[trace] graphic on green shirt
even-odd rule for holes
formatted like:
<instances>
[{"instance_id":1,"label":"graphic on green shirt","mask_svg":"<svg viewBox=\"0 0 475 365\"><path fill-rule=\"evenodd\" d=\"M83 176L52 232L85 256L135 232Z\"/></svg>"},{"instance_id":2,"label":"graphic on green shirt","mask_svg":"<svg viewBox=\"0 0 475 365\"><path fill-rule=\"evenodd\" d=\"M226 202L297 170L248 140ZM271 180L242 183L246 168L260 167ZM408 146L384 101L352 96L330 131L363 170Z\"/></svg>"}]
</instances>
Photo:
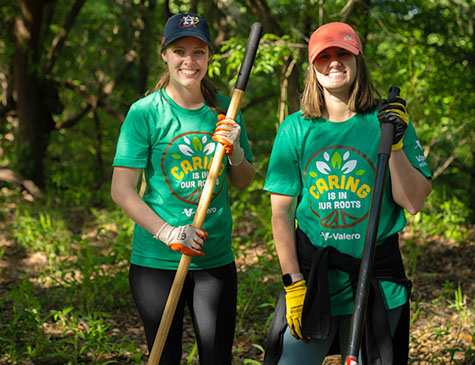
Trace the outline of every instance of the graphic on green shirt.
<instances>
[{"instance_id":1,"label":"graphic on green shirt","mask_svg":"<svg viewBox=\"0 0 475 365\"><path fill-rule=\"evenodd\" d=\"M306 165L303 175L304 182L310 194L310 210L319 218L321 226L332 229L338 229L351 227L363 221L369 213L369 205L371 194L371 187L368 182L374 179L375 167L369 158L362 152L356 149L340 145L336 145L321 149L311 156Z\"/></svg>"},{"instance_id":2,"label":"graphic on green shirt","mask_svg":"<svg viewBox=\"0 0 475 365\"><path fill-rule=\"evenodd\" d=\"M197 205L206 181L208 173L212 163L216 144L212 139L212 133L207 133L194 131L181 134L170 141L163 154L161 160L161 168L170 191L176 198L188 204ZM225 163L221 162L216 183L211 200L214 200L221 191L224 185L219 182L225 169Z\"/></svg>"}]
</instances>

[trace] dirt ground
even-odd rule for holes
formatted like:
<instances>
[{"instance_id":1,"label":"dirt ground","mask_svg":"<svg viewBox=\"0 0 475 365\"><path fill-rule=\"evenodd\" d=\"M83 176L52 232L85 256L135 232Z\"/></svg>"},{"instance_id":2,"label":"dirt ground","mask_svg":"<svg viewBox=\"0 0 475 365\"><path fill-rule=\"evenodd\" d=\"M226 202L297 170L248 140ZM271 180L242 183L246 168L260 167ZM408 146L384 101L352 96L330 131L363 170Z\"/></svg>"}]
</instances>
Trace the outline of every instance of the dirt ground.
<instances>
[{"instance_id":1,"label":"dirt ground","mask_svg":"<svg viewBox=\"0 0 475 365\"><path fill-rule=\"evenodd\" d=\"M401 236L401 250L406 253L405 265L407 274L413 283L411 315L413 320L410 335L409 363L422 365L437 364L475 364L475 264L475 226L470 230L469 241L459 244L445 239L439 236L432 237L425 241L415 239L411 233L404 231ZM250 350L237 360L235 364L243 364L245 359L253 359L261 363L263 359L262 354L248 344L245 337L238 339L236 347ZM460 309L455 308L454 292L459 282L462 294ZM324 365L341 363L341 356L330 356L325 360ZM416 270L411 270L414 263ZM255 319L250 319L250 324ZM412 256L410 260L406 258Z\"/></svg>"},{"instance_id":2,"label":"dirt ground","mask_svg":"<svg viewBox=\"0 0 475 365\"><path fill-rule=\"evenodd\" d=\"M409 252L418 252L414 275L410 276L410 268L405 267L414 285L412 296L413 305L411 314L414 318L411 329L410 364L447 364L451 363L462 364L475 364L475 359L467 357L468 349L474 350L474 332L475 264L475 229L471 229L471 239L463 244L458 244L434 236L427 242L413 240L409 233L402 234L401 247ZM3 223L0 227L0 253L3 249L3 257L0 257L0 295L4 296L26 275L32 270L40 268L47 261L40 252L30 256L9 238ZM264 334L253 334L252 324L263 318L246 318L242 328L237 330L234 348L234 364L249 363L250 359L262 364L263 356L262 351L249 341L250 336L264 338ZM111 317L113 331L132 337L141 349L146 350L142 328L137 316L118 312ZM457 310L452 294L447 292L448 282L460 284L463 295ZM190 349L194 343L193 331L189 323L184 330L184 347ZM337 355L326 359L325 364L337 364L341 361ZM253 262L238 262L237 265L246 265ZM411 242L411 250L406 246L406 242ZM0 364L9 364L5 362L0 360ZM246 260L254 260L247 256ZM440 298L448 298L448 301Z\"/></svg>"}]
</instances>

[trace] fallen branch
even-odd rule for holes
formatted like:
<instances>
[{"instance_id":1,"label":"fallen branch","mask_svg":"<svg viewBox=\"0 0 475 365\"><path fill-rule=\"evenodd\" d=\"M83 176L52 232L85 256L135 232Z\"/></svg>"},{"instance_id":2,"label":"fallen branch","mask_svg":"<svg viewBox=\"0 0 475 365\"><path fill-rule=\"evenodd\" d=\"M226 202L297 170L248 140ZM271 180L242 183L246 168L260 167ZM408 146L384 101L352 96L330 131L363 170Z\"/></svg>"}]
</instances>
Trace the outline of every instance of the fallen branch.
<instances>
[{"instance_id":1,"label":"fallen branch","mask_svg":"<svg viewBox=\"0 0 475 365\"><path fill-rule=\"evenodd\" d=\"M10 169L4 168L0 168L0 180L5 181L19 185L21 185L36 199L41 197L41 192L39 188L32 182L34 181L24 179L24 178Z\"/></svg>"}]
</instances>

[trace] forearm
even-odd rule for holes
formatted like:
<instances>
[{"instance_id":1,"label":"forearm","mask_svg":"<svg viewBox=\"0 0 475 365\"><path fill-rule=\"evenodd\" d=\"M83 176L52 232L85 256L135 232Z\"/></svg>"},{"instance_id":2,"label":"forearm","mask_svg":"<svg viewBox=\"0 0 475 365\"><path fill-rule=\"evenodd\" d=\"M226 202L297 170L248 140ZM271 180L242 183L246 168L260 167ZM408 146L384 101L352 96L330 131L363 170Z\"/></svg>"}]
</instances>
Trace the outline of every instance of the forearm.
<instances>
[{"instance_id":1,"label":"forearm","mask_svg":"<svg viewBox=\"0 0 475 365\"><path fill-rule=\"evenodd\" d=\"M114 201L124 212L131 219L140 226L152 234L156 234L161 226L163 225L164 221L160 216L158 216L136 193L134 197L132 194L127 194L114 199Z\"/></svg>"},{"instance_id":2,"label":"forearm","mask_svg":"<svg viewBox=\"0 0 475 365\"><path fill-rule=\"evenodd\" d=\"M272 226L274 241L280 264L283 274L288 273L296 273L300 272L300 268L297 255L295 231L295 198L276 195L271 195L272 207ZM284 198L287 202L283 205L280 204ZM291 202L291 204L286 204Z\"/></svg>"},{"instance_id":3,"label":"forearm","mask_svg":"<svg viewBox=\"0 0 475 365\"><path fill-rule=\"evenodd\" d=\"M397 151L393 151L389 160L389 165L392 187L392 194L395 202L411 214L415 214L423 208L425 200L432 190L431 183L426 177L411 165L402 149Z\"/></svg>"},{"instance_id":4,"label":"forearm","mask_svg":"<svg viewBox=\"0 0 475 365\"><path fill-rule=\"evenodd\" d=\"M300 272L300 267L298 262L296 246L295 231L294 221L291 222L289 218L284 216L272 216L272 226L275 245L281 268L283 274L288 273L296 273Z\"/></svg>"},{"instance_id":5,"label":"forearm","mask_svg":"<svg viewBox=\"0 0 475 365\"><path fill-rule=\"evenodd\" d=\"M236 166L229 164L228 176L230 181L233 186L240 190L243 190L250 186L251 183L254 178L255 174L255 170L253 164L252 164L244 158L240 164Z\"/></svg>"},{"instance_id":6,"label":"forearm","mask_svg":"<svg viewBox=\"0 0 475 365\"><path fill-rule=\"evenodd\" d=\"M136 188L138 177L140 173L136 170L116 167L113 174L111 186L111 195L112 199L125 213L129 217L136 223L152 234L156 234L165 221L153 211L141 198L138 194Z\"/></svg>"}]
</instances>

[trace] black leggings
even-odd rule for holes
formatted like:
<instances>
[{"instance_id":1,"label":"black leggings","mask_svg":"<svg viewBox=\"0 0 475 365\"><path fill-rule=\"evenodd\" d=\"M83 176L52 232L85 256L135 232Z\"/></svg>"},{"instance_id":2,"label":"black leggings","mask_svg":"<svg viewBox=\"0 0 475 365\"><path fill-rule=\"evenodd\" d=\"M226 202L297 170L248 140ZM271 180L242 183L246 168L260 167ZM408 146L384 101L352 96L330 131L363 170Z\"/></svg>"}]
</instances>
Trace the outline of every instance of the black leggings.
<instances>
[{"instance_id":1,"label":"black leggings","mask_svg":"<svg viewBox=\"0 0 475 365\"><path fill-rule=\"evenodd\" d=\"M232 346L234 337L237 295L237 279L235 262L219 268L203 270L188 270L182 292L159 364L173 365L180 364L182 353L182 343L183 321L185 302L187 303L192 318L197 341L200 361L200 365L220 365L231 364L232 358ZM129 282L134 300L144 326L149 352L151 351L156 334L176 272L177 271L148 268L131 264L129 274Z\"/></svg>"}]
</instances>

